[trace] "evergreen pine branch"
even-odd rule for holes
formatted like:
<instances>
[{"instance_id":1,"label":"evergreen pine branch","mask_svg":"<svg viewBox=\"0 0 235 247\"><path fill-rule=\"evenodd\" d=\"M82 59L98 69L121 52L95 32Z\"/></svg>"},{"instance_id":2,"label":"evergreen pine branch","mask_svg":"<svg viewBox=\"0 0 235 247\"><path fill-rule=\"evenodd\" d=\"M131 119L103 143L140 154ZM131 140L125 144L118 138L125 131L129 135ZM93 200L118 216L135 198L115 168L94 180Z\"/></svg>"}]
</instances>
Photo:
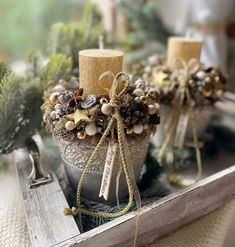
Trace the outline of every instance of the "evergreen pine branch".
<instances>
[{"instance_id":1,"label":"evergreen pine branch","mask_svg":"<svg viewBox=\"0 0 235 247\"><path fill-rule=\"evenodd\" d=\"M27 54L26 59L26 69L25 73L28 80L31 80L35 78L39 78L41 76L43 64L43 59L42 54L38 51L31 51Z\"/></svg>"},{"instance_id":2,"label":"evergreen pine branch","mask_svg":"<svg viewBox=\"0 0 235 247\"><path fill-rule=\"evenodd\" d=\"M71 74L72 66L72 62L70 57L67 58L65 55L61 54L54 54L49 57L47 65L43 68L43 71L41 76L41 80L45 82L43 83L46 83L46 86L49 87L57 84L60 79L68 80L70 78Z\"/></svg>"},{"instance_id":3,"label":"evergreen pine branch","mask_svg":"<svg viewBox=\"0 0 235 247\"><path fill-rule=\"evenodd\" d=\"M36 128L40 125L41 119L41 115L39 110L42 103L42 88L40 85L39 80L32 80L28 82L24 78L16 76L13 72L5 75L1 81L0 106L0 153L8 153L12 151L17 148L24 147L25 140L34 134Z\"/></svg>"}]
</instances>

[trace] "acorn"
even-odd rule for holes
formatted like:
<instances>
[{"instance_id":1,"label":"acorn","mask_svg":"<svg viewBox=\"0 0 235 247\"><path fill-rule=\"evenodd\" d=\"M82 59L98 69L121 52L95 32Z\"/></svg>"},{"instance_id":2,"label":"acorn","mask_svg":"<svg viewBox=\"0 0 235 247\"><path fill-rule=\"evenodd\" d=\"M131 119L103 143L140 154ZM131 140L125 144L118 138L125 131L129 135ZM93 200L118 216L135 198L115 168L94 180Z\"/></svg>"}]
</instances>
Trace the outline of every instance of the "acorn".
<instances>
[{"instance_id":1,"label":"acorn","mask_svg":"<svg viewBox=\"0 0 235 247\"><path fill-rule=\"evenodd\" d=\"M57 92L55 92L51 94L49 98L49 102L52 104L56 104L58 100L59 93Z\"/></svg>"},{"instance_id":2,"label":"acorn","mask_svg":"<svg viewBox=\"0 0 235 247\"><path fill-rule=\"evenodd\" d=\"M77 138L81 140L84 140L86 137L86 132L85 131L81 131L77 133Z\"/></svg>"},{"instance_id":3,"label":"acorn","mask_svg":"<svg viewBox=\"0 0 235 247\"><path fill-rule=\"evenodd\" d=\"M112 105L108 103L104 103L101 108L101 112L105 115L110 115L111 114L113 109Z\"/></svg>"},{"instance_id":4,"label":"acorn","mask_svg":"<svg viewBox=\"0 0 235 247\"><path fill-rule=\"evenodd\" d=\"M137 134L141 134L143 131L143 125L141 124L136 124L138 125L134 125L133 130L134 133Z\"/></svg>"},{"instance_id":5,"label":"acorn","mask_svg":"<svg viewBox=\"0 0 235 247\"><path fill-rule=\"evenodd\" d=\"M90 123L86 125L85 130L86 134L89 136L93 136L97 133L97 129L95 124L94 123Z\"/></svg>"},{"instance_id":6,"label":"acorn","mask_svg":"<svg viewBox=\"0 0 235 247\"><path fill-rule=\"evenodd\" d=\"M75 127L75 123L72 121L67 121L65 124L65 129L68 130L73 130Z\"/></svg>"}]
</instances>

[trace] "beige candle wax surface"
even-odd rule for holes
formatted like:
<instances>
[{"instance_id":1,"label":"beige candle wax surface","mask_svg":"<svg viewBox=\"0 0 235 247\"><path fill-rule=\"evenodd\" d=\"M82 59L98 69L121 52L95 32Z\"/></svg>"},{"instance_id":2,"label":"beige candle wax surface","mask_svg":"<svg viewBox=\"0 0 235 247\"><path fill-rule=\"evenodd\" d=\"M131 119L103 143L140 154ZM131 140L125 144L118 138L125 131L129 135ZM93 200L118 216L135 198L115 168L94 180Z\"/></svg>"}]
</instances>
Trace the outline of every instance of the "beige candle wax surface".
<instances>
[{"instance_id":1,"label":"beige candle wax surface","mask_svg":"<svg viewBox=\"0 0 235 247\"><path fill-rule=\"evenodd\" d=\"M105 76L99 83L99 78L102 73L107 71L111 71L115 75L122 71L123 67L123 52L115 50L101 49L91 49L87 50L79 51L79 71L80 77L79 75L80 88L83 88L85 95L93 94L95 95L108 94L108 90L105 90L105 88L110 88L113 80L112 76Z\"/></svg>"},{"instance_id":2,"label":"beige candle wax surface","mask_svg":"<svg viewBox=\"0 0 235 247\"><path fill-rule=\"evenodd\" d=\"M178 58L183 59L187 63L190 59L195 58L199 60L200 62L200 58L201 50L203 42L200 40L190 38L178 37L170 37L168 40L168 44L167 61L167 65L172 68L178 68L182 66L178 63L174 63L175 59Z\"/></svg>"}]
</instances>

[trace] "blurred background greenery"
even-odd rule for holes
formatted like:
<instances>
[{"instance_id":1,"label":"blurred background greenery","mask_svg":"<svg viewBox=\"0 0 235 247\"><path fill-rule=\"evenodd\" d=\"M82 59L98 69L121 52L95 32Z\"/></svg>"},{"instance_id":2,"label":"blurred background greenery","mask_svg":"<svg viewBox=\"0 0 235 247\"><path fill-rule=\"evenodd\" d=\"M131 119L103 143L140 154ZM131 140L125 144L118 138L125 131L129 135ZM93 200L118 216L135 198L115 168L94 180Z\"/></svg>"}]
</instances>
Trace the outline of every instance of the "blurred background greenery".
<instances>
[{"instance_id":1,"label":"blurred background greenery","mask_svg":"<svg viewBox=\"0 0 235 247\"><path fill-rule=\"evenodd\" d=\"M4 60L9 62L23 57L29 49L45 49L47 40L48 33L52 24L59 21L59 22L80 21L82 14L82 6L85 1L83 0L66 0L68 1L60 0L0 0L0 57Z\"/></svg>"}]
</instances>

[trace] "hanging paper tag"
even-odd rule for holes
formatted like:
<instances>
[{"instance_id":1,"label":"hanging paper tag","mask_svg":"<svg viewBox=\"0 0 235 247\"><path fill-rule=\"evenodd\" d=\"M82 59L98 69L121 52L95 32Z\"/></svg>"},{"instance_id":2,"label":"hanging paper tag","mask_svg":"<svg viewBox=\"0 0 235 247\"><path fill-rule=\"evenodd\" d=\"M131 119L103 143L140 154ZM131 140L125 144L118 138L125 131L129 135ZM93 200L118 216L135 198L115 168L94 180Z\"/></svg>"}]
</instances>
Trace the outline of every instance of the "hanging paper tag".
<instances>
[{"instance_id":1,"label":"hanging paper tag","mask_svg":"<svg viewBox=\"0 0 235 247\"><path fill-rule=\"evenodd\" d=\"M99 196L100 197L104 196L102 197L106 200L108 200L110 186L112 173L113 168L116 155L117 147L117 143L112 141L110 141L108 147L105 163L103 175L100 189Z\"/></svg>"},{"instance_id":2,"label":"hanging paper tag","mask_svg":"<svg viewBox=\"0 0 235 247\"><path fill-rule=\"evenodd\" d=\"M179 118L178 125L177 123L176 133L174 141L174 147L179 148L183 148L185 137L185 133L186 135L187 128L189 117L189 112L186 108L185 110L183 110Z\"/></svg>"}]
</instances>

